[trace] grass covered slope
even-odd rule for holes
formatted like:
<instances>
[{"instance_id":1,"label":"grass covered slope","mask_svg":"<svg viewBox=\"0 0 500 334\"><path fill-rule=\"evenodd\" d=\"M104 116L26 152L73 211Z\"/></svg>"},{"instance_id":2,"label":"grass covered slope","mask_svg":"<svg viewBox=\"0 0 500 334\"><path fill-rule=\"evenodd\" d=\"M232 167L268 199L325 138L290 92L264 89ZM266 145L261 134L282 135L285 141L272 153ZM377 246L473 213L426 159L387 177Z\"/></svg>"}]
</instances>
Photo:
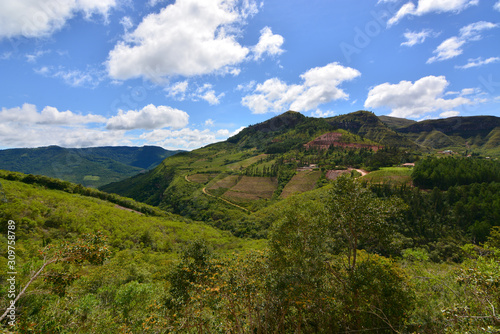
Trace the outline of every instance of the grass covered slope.
<instances>
[{"instance_id":1,"label":"grass covered slope","mask_svg":"<svg viewBox=\"0 0 500 334\"><path fill-rule=\"evenodd\" d=\"M6 195L0 199L0 228L6 232L9 219L15 222L16 277L17 289L24 287L36 271L53 256L55 251L63 248L65 243L70 246L77 244L77 240L87 234L95 235L100 233L104 235L110 256L102 265L80 262L59 261L47 266L16 303L17 327L15 333L119 333L132 324L139 325L143 322L136 319L146 319L149 313L148 308L166 289L166 278L176 265L180 252L197 240L203 240L204 244L216 254L223 254L263 248L265 242L240 239L205 224L174 217L154 217L127 210L112 203L99 199L9 180L1 179L2 193ZM3 313L9 302L7 298L8 281L0 279L0 307ZM7 249L7 234L2 232L0 239L1 249ZM1 252L0 267L7 268L7 252Z\"/></svg>"},{"instance_id":2,"label":"grass covered slope","mask_svg":"<svg viewBox=\"0 0 500 334\"><path fill-rule=\"evenodd\" d=\"M45 189L39 186L1 179L7 202L0 202L0 215L3 225L9 220L16 221L19 232L17 236L20 243L29 242L29 247L42 247L51 241L71 240L80 234L102 232L107 236L112 250L117 251L128 249L147 249L164 253L173 252L188 241L200 238L205 239L216 248L224 249L239 248L245 244L244 240L233 237L227 232L220 231L203 223L191 222L182 218L178 220L173 217L154 217L135 212L106 201L77 194L70 194L62 191Z\"/></svg>"},{"instance_id":3,"label":"grass covered slope","mask_svg":"<svg viewBox=\"0 0 500 334\"><path fill-rule=\"evenodd\" d=\"M412 183L411 172L412 174L412 169L407 167L384 167L379 170L371 172L360 179L369 183L376 184L383 184L400 185L407 184L407 185Z\"/></svg>"},{"instance_id":4,"label":"grass covered slope","mask_svg":"<svg viewBox=\"0 0 500 334\"><path fill-rule=\"evenodd\" d=\"M317 182L321 176L321 171L304 171L296 174L293 177L286 185L283 190L280 196L282 198L286 198L294 194L308 191L313 190Z\"/></svg>"}]
</instances>

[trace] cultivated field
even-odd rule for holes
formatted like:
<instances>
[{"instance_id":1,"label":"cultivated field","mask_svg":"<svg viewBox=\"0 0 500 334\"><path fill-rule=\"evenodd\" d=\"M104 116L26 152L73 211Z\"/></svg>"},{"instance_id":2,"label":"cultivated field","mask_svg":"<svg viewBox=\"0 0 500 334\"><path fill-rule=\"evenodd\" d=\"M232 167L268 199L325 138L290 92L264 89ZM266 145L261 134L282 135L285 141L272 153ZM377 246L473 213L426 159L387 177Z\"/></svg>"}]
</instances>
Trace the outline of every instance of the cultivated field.
<instances>
[{"instance_id":1,"label":"cultivated field","mask_svg":"<svg viewBox=\"0 0 500 334\"><path fill-rule=\"evenodd\" d=\"M287 184L284 188L281 194L281 198L286 198L290 196L295 193L301 193L307 191L313 190L316 185L316 183L321 176L321 171L303 171L297 173Z\"/></svg>"},{"instance_id":2,"label":"cultivated field","mask_svg":"<svg viewBox=\"0 0 500 334\"><path fill-rule=\"evenodd\" d=\"M244 160L227 165L227 169L228 168L232 170L238 170L242 168L245 168L261 160L261 159L265 159L267 156L267 154L261 154Z\"/></svg>"},{"instance_id":3,"label":"cultivated field","mask_svg":"<svg viewBox=\"0 0 500 334\"><path fill-rule=\"evenodd\" d=\"M337 178L341 175L347 173L351 173L351 171L349 170L328 170L326 174L326 178L329 180L334 180Z\"/></svg>"},{"instance_id":4,"label":"cultivated field","mask_svg":"<svg viewBox=\"0 0 500 334\"><path fill-rule=\"evenodd\" d=\"M230 175L216 182L207 189L214 189L225 188L229 189L233 187L237 184L240 177L241 176L235 175Z\"/></svg>"},{"instance_id":5,"label":"cultivated field","mask_svg":"<svg viewBox=\"0 0 500 334\"><path fill-rule=\"evenodd\" d=\"M186 177L188 181L197 183L204 184L208 182L216 176L218 174L213 174L203 173L201 174L197 174L189 175Z\"/></svg>"},{"instance_id":6,"label":"cultivated field","mask_svg":"<svg viewBox=\"0 0 500 334\"><path fill-rule=\"evenodd\" d=\"M225 193L223 197L231 201L240 202L246 202L254 200L263 199L270 199L277 188L277 182L276 178L264 177L255 177L243 176L239 182L233 187Z\"/></svg>"},{"instance_id":7,"label":"cultivated field","mask_svg":"<svg viewBox=\"0 0 500 334\"><path fill-rule=\"evenodd\" d=\"M407 184L411 184L411 178L412 168L404 167L386 167L376 171L372 172L360 178L360 180L366 181L370 183L388 183L396 185Z\"/></svg>"}]
</instances>

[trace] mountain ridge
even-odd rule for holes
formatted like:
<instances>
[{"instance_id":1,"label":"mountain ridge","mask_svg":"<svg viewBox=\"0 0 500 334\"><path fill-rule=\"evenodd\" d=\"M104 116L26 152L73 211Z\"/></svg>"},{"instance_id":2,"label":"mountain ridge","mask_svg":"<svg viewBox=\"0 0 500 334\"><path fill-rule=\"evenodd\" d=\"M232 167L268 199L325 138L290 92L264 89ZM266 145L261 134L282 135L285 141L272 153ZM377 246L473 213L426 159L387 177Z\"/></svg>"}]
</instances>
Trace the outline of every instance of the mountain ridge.
<instances>
[{"instance_id":1,"label":"mountain ridge","mask_svg":"<svg viewBox=\"0 0 500 334\"><path fill-rule=\"evenodd\" d=\"M166 158L180 151L167 151L161 147L151 146L136 147L126 146L111 146L84 148L67 148L54 145L46 147L9 149L0 150L0 169L59 178L63 180L88 186L97 187L115 181L129 177L148 169L154 168Z\"/></svg>"},{"instance_id":2,"label":"mountain ridge","mask_svg":"<svg viewBox=\"0 0 500 334\"><path fill-rule=\"evenodd\" d=\"M450 146L465 153L468 148L467 139L456 136L448 136L436 130L431 133L421 132L413 133L405 127L418 125L420 122L394 120L403 125L403 131L396 127L391 128L378 117L369 111L360 111L328 118L308 117L296 112L289 111L263 122L249 126L227 140L167 158L156 168L132 178L102 186L101 190L132 198L193 219L212 222L215 226L245 235L249 227L227 226L234 223L226 221L226 216L237 217L235 221L245 221L248 211L255 212L272 205L282 198L281 194L286 187L286 197L292 189L299 193L318 188L327 183L327 176L340 174L349 169L374 169L415 162L420 156L437 151L437 147ZM498 133L490 133L473 149L482 153L487 142L493 148L500 139L500 128ZM470 127L482 119L466 119L461 122ZM227 203L229 202L244 208L247 212ZM433 121L426 121L427 126L433 127ZM474 127L481 128L482 124Z\"/></svg>"}]
</instances>

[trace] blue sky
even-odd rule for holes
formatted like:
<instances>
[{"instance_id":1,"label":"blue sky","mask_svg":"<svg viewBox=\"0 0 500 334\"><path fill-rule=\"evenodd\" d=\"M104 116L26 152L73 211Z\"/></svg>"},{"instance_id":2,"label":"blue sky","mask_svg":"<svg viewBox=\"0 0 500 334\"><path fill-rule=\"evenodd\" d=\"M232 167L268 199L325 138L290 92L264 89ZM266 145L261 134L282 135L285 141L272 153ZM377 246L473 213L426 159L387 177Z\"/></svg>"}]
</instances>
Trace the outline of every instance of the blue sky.
<instances>
[{"instance_id":1,"label":"blue sky","mask_svg":"<svg viewBox=\"0 0 500 334\"><path fill-rule=\"evenodd\" d=\"M113 145L157 145L169 149L192 149L225 139L248 125L258 123L290 109L308 116L327 117L365 109L375 113L418 120L453 116L500 115L500 0L271 0L143 0L19 0L0 2L0 148L49 146L82 147Z\"/></svg>"}]
</instances>

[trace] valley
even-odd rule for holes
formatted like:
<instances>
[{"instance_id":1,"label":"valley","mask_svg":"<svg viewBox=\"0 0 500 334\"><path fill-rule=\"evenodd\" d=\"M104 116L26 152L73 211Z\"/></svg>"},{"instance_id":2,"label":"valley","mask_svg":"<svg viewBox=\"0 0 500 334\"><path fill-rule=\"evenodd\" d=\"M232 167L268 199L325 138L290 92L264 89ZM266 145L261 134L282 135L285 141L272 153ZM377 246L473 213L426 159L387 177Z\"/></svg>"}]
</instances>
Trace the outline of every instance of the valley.
<instances>
[{"instance_id":1,"label":"valley","mask_svg":"<svg viewBox=\"0 0 500 334\"><path fill-rule=\"evenodd\" d=\"M169 156L152 169L96 189L52 177L0 170L0 227L5 231L10 220L16 224L16 248L19 288L29 286L18 301L19 323L15 333L81 332L184 333L239 329L243 332L318 332L374 330L381 333L405 332L420 333L473 330L481 325L496 330L497 315L489 305L497 308L500 235L500 165L497 148L492 146L498 126L494 118L485 126L482 119L461 121L466 128L447 129L442 120L420 124L361 111L326 119L309 118L291 111L247 128L226 141ZM453 141L452 146L441 146L445 137ZM7 266L8 257L2 256L0 265ZM3 234L0 241L6 246L8 238ZM61 254L78 254L79 260ZM7 290L5 279L0 287Z\"/></svg>"},{"instance_id":2,"label":"valley","mask_svg":"<svg viewBox=\"0 0 500 334\"><path fill-rule=\"evenodd\" d=\"M500 21L500 0L378 0L374 1L232 0L0 0L0 334L500 334Z\"/></svg>"},{"instance_id":3,"label":"valley","mask_svg":"<svg viewBox=\"0 0 500 334\"><path fill-rule=\"evenodd\" d=\"M37 175L43 175L56 178L90 187L97 187L127 178L155 167L164 159L181 151L168 151L158 147L104 147L73 149L69 149L56 146L51 146L42 148L28 149L16 149L0 150L0 169Z\"/></svg>"}]
</instances>

